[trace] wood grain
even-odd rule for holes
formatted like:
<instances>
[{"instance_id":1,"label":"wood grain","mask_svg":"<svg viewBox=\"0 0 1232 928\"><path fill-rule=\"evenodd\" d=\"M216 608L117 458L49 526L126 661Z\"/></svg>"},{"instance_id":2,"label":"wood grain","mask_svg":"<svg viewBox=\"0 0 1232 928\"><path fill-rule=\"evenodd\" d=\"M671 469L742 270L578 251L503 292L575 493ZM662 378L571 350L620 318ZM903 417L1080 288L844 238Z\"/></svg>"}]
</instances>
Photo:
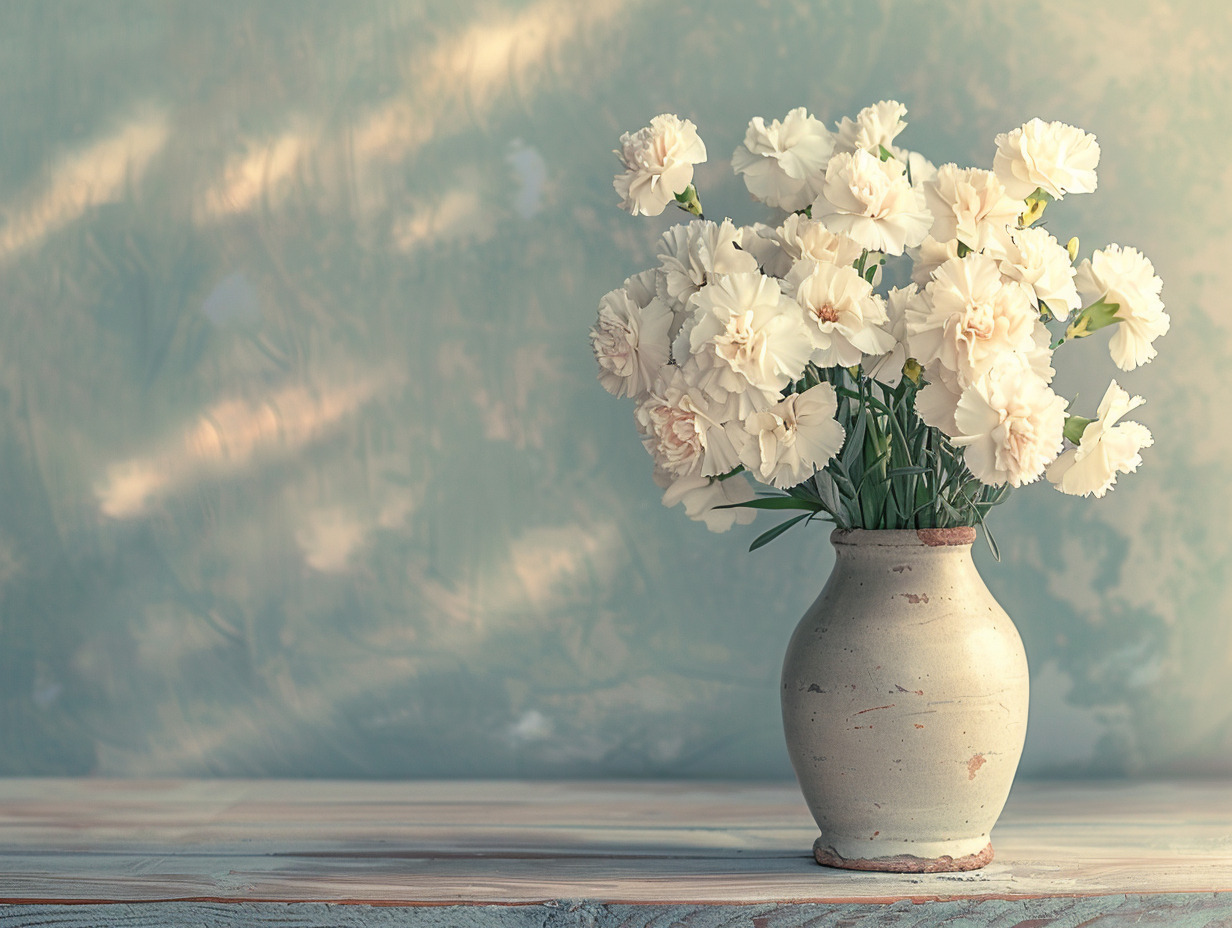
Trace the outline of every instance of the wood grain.
<instances>
[{"instance_id":1,"label":"wood grain","mask_svg":"<svg viewBox=\"0 0 1232 928\"><path fill-rule=\"evenodd\" d=\"M731 922L769 928L788 924L914 926L940 916L1019 928L1087 924L1232 925L1232 785L1220 782L1125 784L1028 783L1017 786L993 839L998 858L986 869L969 873L918 875L857 873L819 868L809 857L814 827L793 784L627 783L216 781L137 781L0 779L0 926L168 923L235 925L275 920L299 924L406 924L388 912L415 913L415 924L717 925ZM445 915L461 907L472 914L463 923Z\"/></svg>"}]
</instances>

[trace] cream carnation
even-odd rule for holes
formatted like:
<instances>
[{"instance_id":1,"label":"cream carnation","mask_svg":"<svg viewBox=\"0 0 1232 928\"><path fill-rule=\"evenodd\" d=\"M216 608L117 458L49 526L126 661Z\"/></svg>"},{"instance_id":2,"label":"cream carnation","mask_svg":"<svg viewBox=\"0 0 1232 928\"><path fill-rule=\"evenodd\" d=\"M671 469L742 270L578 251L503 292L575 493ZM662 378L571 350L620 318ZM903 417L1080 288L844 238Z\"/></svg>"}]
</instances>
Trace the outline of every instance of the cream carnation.
<instances>
[{"instance_id":1,"label":"cream carnation","mask_svg":"<svg viewBox=\"0 0 1232 928\"><path fill-rule=\"evenodd\" d=\"M906 106L896 101L879 101L861 110L854 119L845 116L838 125L835 151L848 152L863 150L879 157L881 147L891 150L893 140L907 127L903 118L907 112Z\"/></svg>"},{"instance_id":2,"label":"cream carnation","mask_svg":"<svg viewBox=\"0 0 1232 928\"><path fill-rule=\"evenodd\" d=\"M950 259L936 270L921 299L913 301L907 306L906 319L909 353L923 365L936 361L957 375L963 388L978 379L991 368L1001 354L1014 351L1031 351L1035 346L1035 329L1038 318L1032 307L1028 292L1019 282L1003 280L994 258L976 252L961 258Z\"/></svg>"},{"instance_id":3,"label":"cream carnation","mask_svg":"<svg viewBox=\"0 0 1232 928\"><path fill-rule=\"evenodd\" d=\"M1009 484L1016 487L1036 480L1059 454L1062 446L1066 402L1023 365L1013 365L1003 369L995 368L963 392L954 415L957 434L951 437L954 445L965 448L964 461L975 478L988 485Z\"/></svg>"},{"instance_id":4,"label":"cream carnation","mask_svg":"<svg viewBox=\"0 0 1232 928\"><path fill-rule=\"evenodd\" d=\"M858 261L863 250L861 246L848 237L830 231L818 220L810 219L800 214L792 213L776 229L760 223L752 227L752 234L746 232L741 245L754 255L766 274L776 277L784 277L794 264L802 258L810 258L818 262L849 266Z\"/></svg>"},{"instance_id":5,"label":"cream carnation","mask_svg":"<svg viewBox=\"0 0 1232 928\"><path fill-rule=\"evenodd\" d=\"M923 195L910 186L901 163L893 159L884 162L862 149L852 153L837 153L828 164L822 192L813 205L811 213L833 232L845 234L865 248L894 255L902 254L905 248L921 244L933 222L923 202Z\"/></svg>"},{"instance_id":6,"label":"cream carnation","mask_svg":"<svg viewBox=\"0 0 1232 928\"><path fill-rule=\"evenodd\" d=\"M1060 122L1044 122L1036 117L1018 129L996 135L997 152L994 159L994 170L1010 197L1025 198L1039 188L1055 199L1061 199L1065 193L1091 193L1097 186L1096 168L1101 154L1094 135Z\"/></svg>"},{"instance_id":7,"label":"cream carnation","mask_svg":"<svg viewBox=\"0 0 1232 928\"><path fill-rule=\"evenodd\" d=\"M930 234L935 239L943 242L956 239L973 251L981 251L993 242L1004 243L1009 239L1009 226L1017 224L1018 217L1025 209L1025 201L1007 196L1003 185L992 172L976 168L960 168L951 163L940 166L934 179L923 185L927 204L934 219Z\"/></svg>"},{"instance_id":8,"label":"cream carnation","mask_svg":"<svg viewBox=\"0 0 1232 928\"><path fill-rule=\"evenodd\" d=\"M626 133L620 137L620 147L616 152L625 168L624 172L615 176L613 183L614 189L621 198L620 207L633 215L655 216L661 214L665 207L688 188L693 178L693 165L707 161L706 149L692 122L670 114L663 114L652 118L650 125L632 134Z\"/></svg>"},{"instance_id":9,"label":"cream carnation","mask_svg":"<svg viewBox=\"0 0 1232 928\"><path fill-rule=\"evenodd\" d=\"M800 394L791 394L769 409L753 414L743 421L743 428L734 423L728 427L742 463L761 480L780 488L795 486L808 478L841 449L845 432L834 417L837 409L837 399L831 384L821 383Z\"/></svg>"},{"instance_id":10,"label":"cream carnation","mask_svg":"<svg viewBox=\"0 0 1232 928\"><path fill-rule=\"evenodd\" d=\"M906 327L906 309L908 304L918 297L918 288L913 284L903 288L895 287L890 290L885 301L887 320L884 329L893 343L889 349L879 357L865 363L868 376L890 387L896 387L901 381L904 365L908 357Z\"/></svg>"},{"instance_id":11,"label":"cream carnation","mask_svg":"<svg viewBox=\"0 0 1232 928\"><path fill-rule=\"evenodd\" d=\"M882 328L888 319L882 298L872 292L872 286L851 267L820 263L808 258L798 261L784 280L785 291L802 307L813 349L810 360L821 367L843 366L850 367L860 363L864 355L882 355L893 347L893 337Z\"/></svg>"},{"instance_id":12,"label":"cream carnation","mask_svg":"<svg viewBox=\"0 0 1232 928\"><path fill-rule=\"evenodd\" d=\"M798 303L782 293L776 280L756 272L718 276L693 298L693 311L674 342L674 356L688 379L719 404L726 404L726 418L744 418L753 411L767 408L775 403L783 387L801 375L813 347Z\"/></svg>"},{"instance_id":13,"label":"cream carnation","mask_svg":"<svg viewBox=\"0 0 1232 928\"><path fill-rule=\"evenodd\" d=\"M724 478L696 476L675 477L666 471L656 468L654 478L657 485L664 489L662 500L664 506L671 507L683 504L686 515L694 521L702 521L711 532L720 533L728 531L734 524L746 525L754 520L756 513L753 509L741 507L728 509L718 508L731 504L747 502L756 498L748 478L742 475L734 475Z\"/></svg>"},{"instance_id":14,"label":"cream carnation","mask_svg":"<svg viewBox=\"0 0 1232 928\"><path fill-rule=\"evenodd\" d=\"M918 247L910 250L913 263L912 280L920 289L926 287L931 280L935 270L951 258L957 258L959 245L955 238L940 242L929 234Z\"/></svg>"},{"instance_id":15,"label":"cream carnation","mask_svg":"<svg viewBox=\"0 0 1232 928\"><path fill-rule=\"evenodd\" d=\"M648 394L640 402L635 411L635 419L645 447L659 467L675 476L709 476L727 473L737 465L738 459L725 430L721 414L711 399L687 382L677 367L670 365L663 368Z\"/></svg>"},{"instance_id":16,"label":"cream carnation","mask_svg":"<svg viewBox=\"0 0 1232 928\"><path fill-rule=\"evenodd\" d=\"M668 362L670 354L669 331L673 318L671 310L654 297L641 307L626 288L621 288L605 294L600 303L597 320L590 333L593 350L600 368L599 379L604 389L617 396L637 397L649 389L660 368Z\"/></svg>"},{"instance_id":17,"label":"cream carnation","mask_svg":"<svg viewBox=\"0 0 1232 928\"><path fill-rule=\"evenodd\" d=\"M1068 251L1043 227L1031 227L1012 231L1008 244L996 255L1002 275L1008 279L1018 281L1028 287L1037 306L1046 307L1054 318L1065 319L1071 310L1078 309L1082 304L1074 282L1075 272Z\"/></svg>"},{"instance_id":18,"label":"cream carnation","mask_svg":"<svg viewBox=\"0 0 1232 928\"><path fill-rule=\"evenodd\" d=\"M1162 281L1155 273L1152 263L1135 248L1111 244L1106 249L1098 250L1078 267L1076 278L1077 289L1088 306L1097 301L1119 304L1114 316L1119 321L1109 343L1112 360L1122 370L1129 371L1152 360L1158 354L1152 342L1169 331L1170 317L1164 310L1160 296Z\"/></svg>"},{"instance_id":19,"label":"cream carnation","mask_svg":"<svg viewBox=\"0 0 1232 928\"><path fill-rule=\"evenodd\" d=\"M959 401L970 385L964 378L935 361L925 367L924 374L927 383L915 396L915 410L927 425L938 428L951 437L960 433L955 419ZM1050 365L1052 353L1049 347L1049 333L1045 326L1037 324L1034 330L1034 346L1028 350L1018 350L1006 352L996 357L994 369L1001 375L1011 370L1020 370L1046 384L1051 383L1056 371ZM984 372L982 379L989 377L989 372Z\"/></svg>"},{"instance_id":20,"label":"cream carnation","mask_svg":"<svg viewBox=\"0 0 1232 928\"><path fill-rule=\"evenodd\" d=\"M1140 396L1132 397L1113 380L1098 407L1098 418L1085 427L1077 447L1066 450L1047 470L1047 477L1061 492L1072 495L1103 497L1116 482L1118 473L1133 473L1141 463L1140 450L1153 444L1152 435L1146 427L1136 422L1118 422L1121 418L1146 401Z\"/></svg>"},{"instance_id":21,"label":"cream carnation","mask_svg":"<svg viewBox=\"0 0 1232 928\"><path fill-rule=\"evenodd\" d=\"M659 250L660 266L656 285L658 296L679 315L685 314L689 299L715 275L754 272L758 269L756 258L740 248L745 232L726 218L720 223L700 219L668 228L661 237Z\"/></svg>"},{"instance_id":22,"label":"cream carnation","mask_svg":"<svg viewBox=\"0 0 1232 928\"><path fill-rule=\"evenodd\" d=\"M782 122L775 120L767 127L761 116L750 120L743 144L734 152L732 163L735 173L742 176L751 195L770 206L792 212L806 208L820 192L826 164L834 148L834 137L822 122L808 114L803 106L790 111Z\"/></svg>"}]
</instances>

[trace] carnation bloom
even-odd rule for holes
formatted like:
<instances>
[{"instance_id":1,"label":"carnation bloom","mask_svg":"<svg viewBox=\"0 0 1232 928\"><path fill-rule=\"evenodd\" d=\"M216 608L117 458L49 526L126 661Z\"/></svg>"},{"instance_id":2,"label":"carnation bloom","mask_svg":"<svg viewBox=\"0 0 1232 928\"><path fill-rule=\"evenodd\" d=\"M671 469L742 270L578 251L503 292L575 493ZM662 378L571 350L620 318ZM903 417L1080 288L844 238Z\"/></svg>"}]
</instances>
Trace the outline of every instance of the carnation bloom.
<instances>
[{"instance_id":1,"label":"carnation bloom","mask_svg":"<svg viewBox=\"0 0 1232 928\"><path fill-rule=\"evenodd\" d=\"M663 367L650 390L641 400L635 411L635 419L645 447L659 467L675 476L708 476L727 473L737 465L738 459L725 430L721 414L709 397L690 385L674 364Z\"/></svg>"},{"instance_id":2,"label":"carnation bloom","mask_svg":"<svg viewBox=\"0 0 1232 928\"><path fill-rule=\"evenodd\" d=\"M688 300L715 275L758 271L757 259L739 247L745 233L727 218L720 223L699 219L671 227L663 233L659 250L660 264L657 286L658 296L679 315L685 313Z\"/></svg>"},{"instance_id":3,"label":"carnation bloom","mask_svg":"<svg viewBox=\"0 0 1232 928\"><path fill-rule=\"evenodd\" d=\"M906 308L909 303L918 297L918 288L912 284L904 288L895 287L890 290L886 297L885 304L887 319L885 330L893 343L889 349L879 357L866 362L866 371L868 376L890 387L896 387L901 381L903 374L903 367L907 359Z\"/></svg>"},{"instance_id":4,"label":"carnation bloom","mask_svg":"<svg viewBox=\"0 0 1232 928\"><path fill-rule=\"evenodd\" d=\"M755 272L718 276L693 298L693 311L674 342L674 355L686 377L717 403L726 405L727 418L745 418L750 412L767 408L777 401L781 389L801 375L813 347L799 305L781 292L778 281Z\"/></svg>"},{"instance_id":5,"label":"carnation bloom","mask_svg":"<svg viewBox=\"0 0 1232 928\"><path fill-rule=\"evenodd\" d=\"M937 268L921 299L912 301L905 310L909 352L924 366L934 361L958 375L960 385L966 387L989 370L1000 355L1013 351L1029 351L1035 347L1035 330L1038 318L1032 307L1028 292L1019 282L1003 280L994 258L973 252L965 257L950 259Z\"/></svg>"},{"instance_id":6,"label":"carnation bloom","mask_svg":"<svg viewBox=\"0 0 1232 928\"><path fill-rule=\"evenodd\" d=\"M1075 272L1067 249L1042 226L1014 230L1003 249L994 250L1002 275L1008 279L1016 280L1028 287L1037 306L1046 306L1051 315L1058 319L1065 319L1071 310L1078 309L1082 304L1074 282Z\"/></svg>"},{"instance_id":7,"label":"carnation bloom","mask_svg":"<svg viewBox=\"0 0 1232 928\"><path fill-rule=\"evenodd\" d=\"M624 172L615 176L612 186L621 198L620 207L633 215L656 216L692 183L693 165L707 161L706 149L692 122L670 114L663 114L652 118L650 125L632 134L626 133L621 136L619 149L615 151L625 168Z\"/></svg>"},{"instance_id":8,"label":"carnation bloom","mask_svg":"<svg viewBox=\"0 0 1232 928\"><path fill-rule=\"evenodd\" d=\"M745 475L739 474L720 479L716 477L692 476L677 477L657 467L653 476L657 485L664 489L662 500L664 506L670 507L683 504L686 515L694 521L702 521L711 532L720 533L728 531L735 524L745 525L753 521L757 512L753 509L742 507L726 509L720 507L753 500L755 495L751 485Z\"/></svg>"},{"instance_id":9,"label":"carnation bloom","mask_svg":"<svg viewBox=\"0 0 1232 928\"><path fill-rule=\"evenodd\" d=\"M931 280L935 270L951 258L958 258L958 239L939 241L929 234L916 248L910 252L913 263L912 268L912 281L920 288L926 287Z\"/></svg>"},{"instance_id":10,"label":"carnation bloom","mask_svg":"<svg viewBox=\"0 0 1232 928\"><path fill-rule=\"evenodd\" d=\"M851 266L860 258L863 248L847 236L832 232L819 221L793 212L777 229L758 223L743 237L742 246L756 257L758 263L769 276L784 277L794 264L802 258L809 258L822 263Z\"/></svg>"},{"instance_id":11,"label":"carnation bloom","mask_svg":"<svg viewBox=\"0 0 1232 928\"><path fill-rule=\"evenodd\" d=\"M1101 153L1094 136L1075 127L1059 122L1046 123L1036 117L1018 129L996 135L997 152L994 159L994 170L1010 197L1025 198L1039 188L1055 199L1061 199L1065 193L1091 193L1097 186L1096 168Z\"/></svg>"},{"instance_id":12,"label":"carnation bloom","mask_svg":"<svg viewBox=\"0 0 1232 928\"><path fill-rule=\"evenodd\" d=\"M785 291L802 307L813 349L810 360L821 367L843 366L850 367L860 363L864 355L882 355L893 347L893 337L881 327L888 319L882 298L872 292L872 286L851 267L820 263L807 258L798 261L784 280Z\"/></svg>"},{"instance_id":13,"label":"carnation bloom","mask_svg":"<svg viewBox=\"0 0 1232 928\"><path fill-rule=\"evenodd\" d=\"M607 293L600 302L597 321L590 331L593 350L600 368L599 379L604 389L617 396L637 397L649 389L660 368L668 362L670 354L669 331L673 318L670 309L654 297L645 306L639 306L627 288L620 288Z\"/></svg>"},{"instance_id":14,"label":"carnation bloom","mask_svg":"<svg viewBox=\"0 0 1232 928\"><path fill-rule=\"evenodd\" d=\"M828 163L822 192L812 206L812 214L834 232L845 234L866 249L899 256L908 247L921 244L933 221L923 203L923 195L914 190L907 181L902 164L894 160L883 162L862 149L852 153L838 153Z\"/></svg>"},{"instance_id":15,"label":"carnation bloom","mask_svg":"<svg viewBox=\"0 0 1232 928\"><path fill-rule=\"evenodd\" d=\"M994 368L964 391L958 402L954 417L957 434L951 437L954 445L965 448L964 461L975 478L987 485L1009 484L1015 487L1034 481L1058 455L1062 448L1066 401L1025 366L1012 365L1004 368Z\"/></svg>"},{"instance_id":16,"label":"carnation bloom","mask_svg":"<svg viewBox=\"0 0 1232 928\"><path fill-rule=\"evenodd\" d=\"M1088 306L1098 300L1119 305L1114 315L1118 321L1109 344L1112 360L1122 370L1129 371L1152 360L1157 354L1152 342L1169 331L1170 317L1164 310L1160 294L1163 282L1155 273L1152 263L1135 248L1112 244L1102 250L1098 250L1078 267L1076 278L1077 289Z\"/></svg>"},{"instance_id":17,"label":"carnation bloom","mask_svg":"<svg viewBox=\"0 0 1232 928\"><path fill-rule=\"evenodd\" d=\"M820 383L800 394L791 394L769 409L754 413L743 421L743 429L736 422L728 427L742 463L761 480L780 488L795 486L808 478L841 449L844 439L844 430L836 420L837 400L833 387L827 383Z\"/></svg>"},{"instance_id":18,"label":"carnation bloom","mask_svg":"<svg viewBox=\"0 0 1232 928\"><path fill-rule=\"evenodd\" d=\"M1098 418L1085 427L1077 447L1066 450L1047 470L1047 477L1061 492L1072 495L1103 497L1116 481L1118 473L1133 473L1141 463L1140 450L1153 444L1152 435L1146 427L1136 422L1118 422L1121 418L1146 401L1140 396L1132 396L1112 380L1098 408Z\"/></svg>"},{"instance_id":19,"label":"carnation bloom","mask_svg":"<svg viewBox=\"0 0 1232 928\"><path fill-rule=\"evenodd\" d=\"M834 147L834 137L822 122L808 114L803 106L790 111L782 122L775 120L767 127L761 116L750 120L743 144L733 154L732 163L735 173L742 176L752 196L771 206L792 212L806 208L820 191L826 164Z\"/></svg>"},{"instance_id":20,"label":"carnation bloom","mask_svg":"<svg viewBox=\"0 0 1232 928\"><path fill-rule=\"evenodd\" d=\"M1009 236L1008 226L1017 224L1017 218L1025 209L1025 201L1007 196L1003 185L992 172L976 168L958 168L953 162L940 166L934 179L923 185L927 204L934 219L930 234L935 239L943 242L956 239L973 251L980 251L993 242L1005 242Z\"/></svg>"},{"instance_id":21,"label":"carnation bloom","mask_svg":"<svg viewBox=\"0 0 1232 928\"><path fill-rule=\"evenodd\" d=\"M838 125L835 151L848 152L863 150L879 157L881 147L891 150L892 142L907 125L903 118L907 112L906 106L896 101L886 100L866 107L860 111L854 119L845 116Z\"/></svg>"}]
</instances>

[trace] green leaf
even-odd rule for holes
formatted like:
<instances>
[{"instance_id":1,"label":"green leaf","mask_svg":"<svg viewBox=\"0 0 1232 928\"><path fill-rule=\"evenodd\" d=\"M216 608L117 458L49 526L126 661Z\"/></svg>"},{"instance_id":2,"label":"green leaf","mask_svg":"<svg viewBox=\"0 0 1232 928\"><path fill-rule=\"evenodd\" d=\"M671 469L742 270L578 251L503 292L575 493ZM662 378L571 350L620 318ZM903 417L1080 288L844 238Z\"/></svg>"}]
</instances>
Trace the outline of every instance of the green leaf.
<instances>
[{"instance_id":1,"label":"green leaf","mask_svg":"<svg viewBox=\"0 0 1232 928\"><path fill-rule=\"evenodd\" d=\"M1087 426L1091 424L1094 420L1084 418L1079 416L1071 415L1066 417L1064 428L1064 437L1072 443L1076 445L1080 444L1081 437Z\"/></svg>"},{"instance_id":2,"label":"green leaf","mask_svg":"<svg viewBox=\"0 0 1232 928\"><path fill-rule=\"evenodd\" d=\"M822 511L823 507L819 503L788 496L775 496L712 507L716 509L739 508L747 508L763 510L806 510L810 512Z\"/></svg>"},{"instance_id":3,"label":"green leaf","mask_svg":"<svg viewBox=\"0 0 1232 928\"><path fill-rule=\"evenodd\" d=\"M887 476L894 477L923 474L928 472L928 468L920 466L906 466L893 468L887 471Z\"/></svg>"},{"instance_id":4,"label":"green leaf","mask_svg":"<svg viewBox=\"0 0 1232 928\"><path fill-rule=\"evenodd\" d=\"M753 551L769 543L781 535L793 526L802 520L810 518L810 514L801 514L785 521L760 535L750 544L749 551Z\"/></svg>"}]
</instances>

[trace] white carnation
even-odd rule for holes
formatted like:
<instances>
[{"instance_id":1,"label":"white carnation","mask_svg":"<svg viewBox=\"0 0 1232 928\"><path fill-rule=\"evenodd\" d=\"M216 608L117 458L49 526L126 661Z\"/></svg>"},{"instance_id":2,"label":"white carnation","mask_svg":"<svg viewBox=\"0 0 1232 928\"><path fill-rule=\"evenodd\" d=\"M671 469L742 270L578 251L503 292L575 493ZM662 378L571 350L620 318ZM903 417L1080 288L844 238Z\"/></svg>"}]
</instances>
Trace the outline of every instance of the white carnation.
<instances>
[{"instance_id":1,"label":"white carnation","mask_svg":"<svg viewBox=\"0 0 1232 928\"><path fill-rule=\"evenodd\" d=\"M710 398L687 382L678 367L670 365L662 368L650 391L640 402L635 411L635 420L645 446L658 467L676 476L709 476L727 473L737 465L738 459L725 429L722 414Z\"/></svg>"},{"instance_id":2,"label":"white carnation","mask_svg":"<svg viewBox=\"0 0 1232 928\"><path fill-rule=\"evenodd\" d=\"M933 222L924 204L923 194L913 189L905 177L903 164L893 159L883 162L862 148L853 153L845 152L834 155L828 163L822 193L812 205L812 217L819 219L833 232L845 234L865 248L894 255L902 254L905 248L921 244Z\"/></svg>"},{"instance_id":3,"label":"white carnation","mask_svg":"<svg viewBox=\"0 0 1232 928\"><path fill-rule=\"evenodd\" d=\"M732 163L735 173L742 176L749 191L753 196L770 206L792 212L806 208L820 191L826 164L834 148L834 137L822 122L808 114L803 106L790 111L782 122L775 120L767 127L761 116L750 120L743 144L734 152Z\"/></svg>"},{"instance_id":4,"label":"white carnation","mask_svg":"<svg viewBox=\"0 0 1232 928\"><path fill-rule=\"evenodd\" d=\"M778 281L754 272L718 276L693 298L693 311L674 342L674 355L688 379L719 404L726 404L727 418L745 418L749 413L772 406L785 386L801 375L813 348L800 306L781 291Z\"/></svg>"},{"instance_id":5,"label":"white carnation","mask_svg":"<svg viewBox=\"0 0 1232 928\"><path fill-rule=\"evenodd\" d=\"M822 263L850 266L860 259L863 248L849 237L829 231L822 222L793 212L777 229L759 223L752 228L752 234L746 232L742 242L743 247L754 255L766 274L776 277L784 277L794 264L802 258L809 258Z\"/></svg>"},{"instance_id":6,"label":"white carnation","mask_svg":"<svg viewBox=\"0 0 1232 928\"><path fill-rule=\"evenodd\" d=\"M821 383L800 394L791 394L769 409L753 414L743 421L743 428L734 422L729 428L743 465L763 481L780 488L795 486L808 478L840 450L844 439L844 430L834 417L837 409L837 399L831 384Z\"/></svg>"},{"instance_id":7,"label":"white carnation","mask_svg":"<svg viewBox=\"0 0 1232 928\"><path fill-rule=\"evenodd\" d=\"M1024 366L1016 364L1002 368L993 368L982 378L964 390L954 414L956 433L952 438L954 445L965 448L964 461L975 478L988 485L1009 484L1016 487L1036 480L1059 454L1062 448L1066 401Z\"/></svg>"},{"instance_id":8,"label":"white carnation","mask_svg":"<svg viewBox=\"0 0 1232 928\"><path fill-rule=\"evenodd\" d=\"M893 337L881 327L888 321L883 299L872 291L872 286L851 267L819 263L809 258L798 261L784 280L784 289L802 308L813 350L810 360L821 367L850 367L860 363L864 355L882 355L893 347Z\"/></svg>"},{"instance_id":9,"label":"white carnation","mask_svg":"<svg viewBox=\"0 0 1232 928\"><path fill-rule=\"evenodd\" d=\"M1102 250L1098 250L1078 267L1076 278L1077 289L1087 305L1100 300L1118 305L1115 315L1119 321L1108 345L1113 361L1122 370L1129 371L1152 360L1157 354L1152 342L1169 331L1170 317L1164 310L1160 296L1162 281L1155 273L1152 263L1135 248L1112 244Z\"/></svg>"},{"instance_id":10,"label":"white carnation","mask_svg":"<svg viewBox=\"0 0 1232 928\"><path fill-rule=\"evenodd\" d=\"M669 330L673 319L672 311L660 301L653 298L644 306L640 306L626 288L610 291L601 299L597 320L590 333L594 353L599 365L599 379L604 389L617 396L638 397L649 389L660 368L668 362L670 354Z\"/></svg>"},{"instance_id":11,"label":"white carnation","mask_svg":"<svg viewBox=\"0 0 1232 928\"><path fill-rule=\"evenodd\" d=\"M918 298L918 288L913 284L903 288L895 287L890 290L885 299L885 305L887 320L884 329L893 343L889 349L879 357L866 362L866 369L868 376L891 387L896 387L901 381L903 374L903 367L908 357L907 347L906 308L911 301Z\"/></svg>"},{"instance_id":12,"label":"white carnation","mask_svg":"<svg viewBox=\"0 0 1232 928\"><path fill-rule=\"evenodd\" d=\"M921 189L925 183L935 179L939 169L921 153L900 148L896 146L888 146L894 158L904 164L906 173L913 188Z\"/></svg>"},{"instance_id":13,"label":"white carnation","mask_svg":"<svg viewBox=\"0 0 1232 928\"><path fill-rule=\"evenodd\" d=\"M966 387L985 374L1002 354L1014 351L1031 351L1036 347L1035 334L1038 318L1032 307L1028 291L1018 282L1003 280L994 258L978 253L972 253L962 258L952 258L937 268L921 299L911 301L905 310L909 353L924 366L936 361L958 375L960 385Z\"/></svg>"},{"instance_id":14,"label":"white carnation","mask_svg":"<svg viewBox=\"0 0 1232 928\"><path fill-rule=\"evenodd\" d=\"M1141 463L1140 449L1153 445L1152 435L1146 427L1136 422L1119 422L1121 418L1146 401L1140 396L1132 397L1113 380L1098 407L1098 418L1084 427L1078 447L1066 450L1047 470L1047 477L1061 492L1072 495L1103 497L1116 482L1118 473L1133 473Z\"/></svg>"},{"instance_id":15,"label":"white carnation","mask_svg":"<svg viewBox=\"0 0 1232 928\"><path fill-rule=\"evenodd\" d=\"M756 497L748 478L739 474L724 478L696 476L675 477L666 471L656 468L654 475L655 483L665 490L662 499L663 505L670 508L683 503L686 516L695 521L702 521L711 532L720 533L728 531L734 524L746 525L754 520L757 511L742 507L727 509L717 507L750 501Z\"/></svg>"},{"instance_id":16,"label":"white carnation","mask_svg":"<svg viewBox=\"0 0 1232 928\"><path fill-rule=\"evenodd\" d=\"M692 183L693 165L707 161L706 149L692 122L670 114L663 114L652 118L650 125L632 134L626 133L621 136L619 149L615 151L626 170L614 177L613 188L621 198L620 207L634 215L656 216Z\"/></svg>"},{"instance_id":17,"label":"white carnation","mask_svg":"<svg viewBox=\"0 0 1232 928\"><path fill-rule=\"evenodd\" d=\"M1054 318L1065 319L1071 310L1078 309L1082 304L1075 285L1075 272L1068 251L1043 227L1031 227L1012 231L1010 240L996 256L1003 276L1020 282L1030 289L1036 306L1045 306Z\"/></svg>"},{"instance_id":18,"label":"white carnation","mask_svg":"<svg viewBox=\"0 0 1232 928\"><path fill-rule=\"evenodd\" d=\"M934 221L929 235L941 242L956 239L973 251L980 251L994 243L1003 243L1008 240L1009 226L1017 224L1018 217L1025 209L1025 201L1007 196L1003 185L992 172L976 168L960 168L951 163L940 166L934 179L923 185L927 204Z\"/></svg>"},{"instance_id":19,"label":"white carnation","mask_svg":"<svg viewBox=\"0 0 1232 928\"><path fill-rule=\"evenodd\" d=\"M956 239L939 241L929 234L917 248L909 250L913 261L912 280L920 289L926 287L931 280L935 270L951 258L957 258L959 245Z\"/></svg>"},{"instance_id":20,"label":"white carnation","mask_svg":"<svg viewBox=\"0 0 1232 928\"><path fill-rule=\"evenodd\" d=\"M659 250L660 266L656 285L658 296L679 315L685 314L688 302L713 276L734 273L753 272L757 270L757 258L740 248L745 232L726 218L720 223L700 219L670 227L661 237Z\"/></svg>"},{"instance_id":21,"label":"white carnation","mask_svg":"<svg viewBox=\"0 0 1232 928\"><path fill-rule=\"evenodd\" d=\"M1096 168L1101 154L1094 135L1075 127L1059 122L1046 123L1036 117L1018 129L996 135L997 152L994 159L994 170L1010 197L1025 198L1039 188L1055 199L1061 199L1065 193L1091 193L1097 186Z\"/></svg>"},{"instance_id":22,"label":"white carnation","mask_svg":"<svg viewBox=\"0 0 1232 928\"><path fill-rule=\"evenodd\" d=\"M837 126L836 152L852 152L863 150L879 157L881 147L891 150L893 141L907 125L903 118L907 112L906 106L896 101L879 101L861 110L854 119L845 116Z\"/></svg>"}]
</instances>

